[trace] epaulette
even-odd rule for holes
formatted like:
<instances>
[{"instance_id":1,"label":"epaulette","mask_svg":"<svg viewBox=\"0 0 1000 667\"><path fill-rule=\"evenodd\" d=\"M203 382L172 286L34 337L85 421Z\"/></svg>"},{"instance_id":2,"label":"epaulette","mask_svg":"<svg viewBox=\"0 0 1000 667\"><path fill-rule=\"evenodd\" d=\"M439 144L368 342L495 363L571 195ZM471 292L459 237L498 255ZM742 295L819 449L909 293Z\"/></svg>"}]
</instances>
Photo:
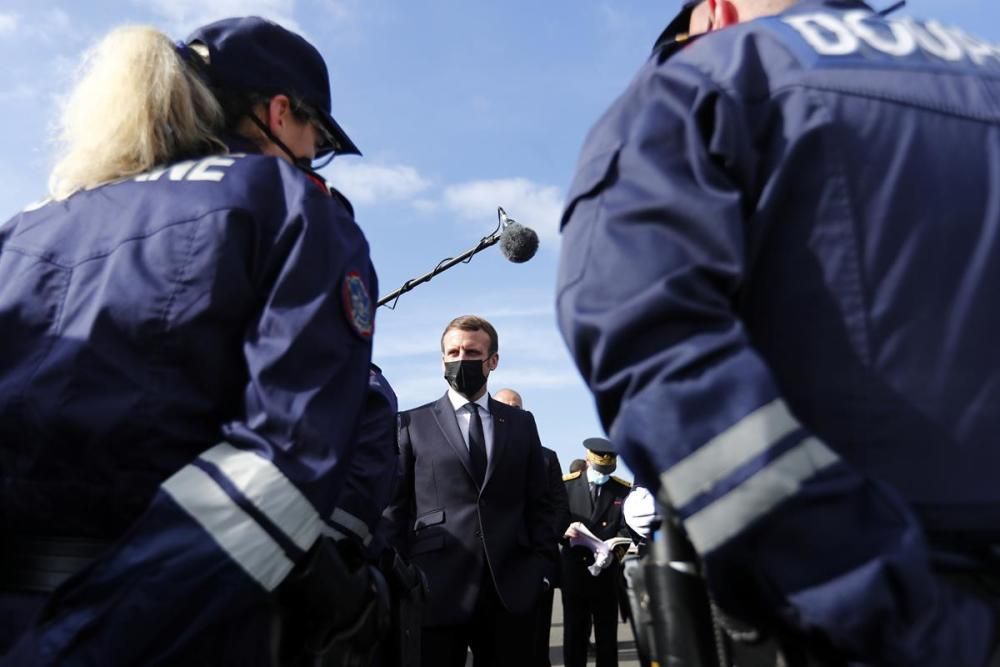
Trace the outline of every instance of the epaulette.
<instances>
[{"instance_id":1,"label":"epaulette","mask_svg":"<svg viewBox=\"0 0 1000 667\"><path fill-rule=\"evenodd\" d=\"M632 488L632 483L628 481L616 476L612 476L612 479L628 488Z\"/></svg>"},{"instance_id":2,"label":"epaulette","mask_svg":"<svg viewBox=\"0 0 1000 667\"><path fill-rule=\"evenodd\" d=\"M577 472L570 473L563 475L563 481L569 481L577 478L581 476L582 471L575 471Z\"/></svg>"}]
</instances>

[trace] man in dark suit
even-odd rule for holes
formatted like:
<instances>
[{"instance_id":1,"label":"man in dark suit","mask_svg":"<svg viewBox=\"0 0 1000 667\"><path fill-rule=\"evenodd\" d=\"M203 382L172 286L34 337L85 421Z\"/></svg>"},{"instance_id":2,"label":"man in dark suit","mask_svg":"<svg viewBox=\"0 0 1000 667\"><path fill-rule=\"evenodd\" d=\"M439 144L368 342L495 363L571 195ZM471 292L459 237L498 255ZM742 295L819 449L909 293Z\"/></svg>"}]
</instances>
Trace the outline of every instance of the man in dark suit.
<instances>
[{"instance_id":1,"label":"man in dark suit","mask_svg":"<svg viewBox=\"0 0 1000 667\"><path fill-rule=\"evenodd\" d=\"M499 362L497 334L492 325L481 317L458 317L447 326L441 340L445 377L451 388L439 400L400 414L399 441L402 482L395 500L386 511L387 526L397 549L425 572L430 588L421 641L422 664L426 667L464 666L468 647L472 649L476 665L514 665L529 658L534 611L551 567L551 521L544 497L545 483L539 435L532 414L492 400L487 392L487 377Z\"/></svg>"},{"instance_id":2,"label":"man in dark suit","mask_svg":"<svg viewBox=\"0 0 1000 667\"><path fill-rule=\"evenodd\" d=\"M567 542L562 551L562 597L564 613L564 654L566 667L585 667L587 660L587 648L591 623L594 629L597 667L617 667L617 628L621 574L619 559L613 556L608 566L595 577L587 568L595 562L593 552L582 547L572 547ZM623 512L623 502L630 492L631 484L610 474L616 469L617 458L610 442L602 438L585 439L587 467L585 471L568 474L563 478L568 496L571 521L583 523L600 541L627 534ZM566 536L574 534L572 527Z\"/></svg>"},{"instance_id":3,"label":"man in dark suit","mask_svg":"<svg viewBox=\"0 0 1000 667\"><path fill-rule=\"evenodd\" d=\"M554 589L559 586L560 576L560 568L557 561L559 543L564 531L570 522L568 499L561 472L561 466L555 451L543 446L542 451L546 482L545 493L546 503L549 507L552 529L551 549L555 565L549 578L551 583L540 597L537 607L533 638L532 658L529 664L533 667L551 667L549 646L554 595ZM497 392L495 400L519 409L523 409L523 400L520 394L512 389L506 388Z\"/></svg>"}]
</instances>

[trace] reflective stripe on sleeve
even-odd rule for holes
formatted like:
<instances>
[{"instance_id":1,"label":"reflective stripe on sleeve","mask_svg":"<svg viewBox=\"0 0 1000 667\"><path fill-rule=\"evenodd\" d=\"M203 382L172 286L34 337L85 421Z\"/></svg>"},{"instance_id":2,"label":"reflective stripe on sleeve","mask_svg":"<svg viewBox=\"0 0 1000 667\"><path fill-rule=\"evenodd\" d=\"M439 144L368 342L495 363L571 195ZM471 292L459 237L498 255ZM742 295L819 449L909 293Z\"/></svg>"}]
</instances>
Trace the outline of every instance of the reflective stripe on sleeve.
<instances>
[{"instance_id":1,"label":"reflective stripe on sleeve","mask_svg":"<svg viewBox=\"0 0 1000 667\"><path fill-rule=\"evenodd\" d=\"M713 503L695 513L684 522L690 538L700 553L705 554L720 546L784 500L796 494L804 482L826 468L839 461L839 457L815 437L808 437Z\"/></svg>"},{"instance_id":2,"label":"reflective stripe on sleeve","mask_svg":"<svg viewBox=\"0 0 1000 667\"><path fill-rule=\"evenodd\" d=\"M161 488L202 527L225 552L268 592L273 591L291 571L294 564L285 554L280 545L259 525L237 505L207 473L193 465L188 465L169 478Z\"/></svg>"},{"instance_id":3,"label":"reflective stripe on sleeve","mask_svg":"<svg viewBox=\"0 0 1000 667\"><path fill-rule=\"evenodd\" d=\"M201 454L200 458L215 465L254 506L284 532L302 551L307 551L320 535L322 522L317 512L308 500L272 462L252 452L239 449L227 443L221 443Z\"/></svg>"},{"instance_id":4,"label":"reflective stripe on sleeve","mask_svg":"<svg viewBox=\"0 0 1000 667\"><path fill-rule=\"evenodd\" d=\"M354 534L366 546L370 543L372 538L366 523L357 517L343 509L338 507L334 511L331 516L330 520L335 523Z\"/></svg>"},{"instance_id":5,"label":"reflective stripe on sleeve","mask_svg":"<svg viewBox=\"0 0 1000 667\"><path fill-rule=\"evenodd\" d=\"M790 413L783 399L777 399L753 412L682 460L661 475L661 481L669 496L671 504L676 508L682 508L697 496L711 490L714 485L732 473L751 459L764 451L801 426Z\"/></svg>"}]
</instances>

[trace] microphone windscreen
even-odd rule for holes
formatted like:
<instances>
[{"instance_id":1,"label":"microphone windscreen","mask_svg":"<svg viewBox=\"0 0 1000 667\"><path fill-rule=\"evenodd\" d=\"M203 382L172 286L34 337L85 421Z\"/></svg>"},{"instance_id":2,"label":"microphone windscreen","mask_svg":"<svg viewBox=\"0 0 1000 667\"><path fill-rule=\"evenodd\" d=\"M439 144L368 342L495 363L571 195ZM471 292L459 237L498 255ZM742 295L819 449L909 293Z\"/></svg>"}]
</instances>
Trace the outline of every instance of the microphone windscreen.
<instances>
[{"instance_id":1,"label":"microphone windscreen","mask_svg":"<svg viewBox=\"0 0 1000 667\"><path fill-rule=\"evenodd\" d=\"M539 246L539 239L535 231L515 222L512 222L506 225L501 235L499 243L501 253L509 260L516 263L526 262L534 256Z\"/></svg>"}]
</instances>

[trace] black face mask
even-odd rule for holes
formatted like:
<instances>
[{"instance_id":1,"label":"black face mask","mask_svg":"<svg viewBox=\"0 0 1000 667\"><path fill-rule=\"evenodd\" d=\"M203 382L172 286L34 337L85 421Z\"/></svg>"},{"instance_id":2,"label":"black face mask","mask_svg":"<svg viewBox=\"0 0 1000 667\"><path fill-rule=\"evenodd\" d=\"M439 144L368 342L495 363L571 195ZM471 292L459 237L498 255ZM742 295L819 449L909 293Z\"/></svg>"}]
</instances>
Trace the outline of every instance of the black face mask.
<instances>
[{"instance_id":1,"label":"black face mask","mask_svg":"<svg viewBox=\"0 0 1000 667\"><path fill-rule=\"evenodd\" d=\"M473 396L485 385L487 378L483 371L484 359L474 360L450 361L445 363L444 377L455 391L467 397Z\"/></svg>"}]
</instances>

